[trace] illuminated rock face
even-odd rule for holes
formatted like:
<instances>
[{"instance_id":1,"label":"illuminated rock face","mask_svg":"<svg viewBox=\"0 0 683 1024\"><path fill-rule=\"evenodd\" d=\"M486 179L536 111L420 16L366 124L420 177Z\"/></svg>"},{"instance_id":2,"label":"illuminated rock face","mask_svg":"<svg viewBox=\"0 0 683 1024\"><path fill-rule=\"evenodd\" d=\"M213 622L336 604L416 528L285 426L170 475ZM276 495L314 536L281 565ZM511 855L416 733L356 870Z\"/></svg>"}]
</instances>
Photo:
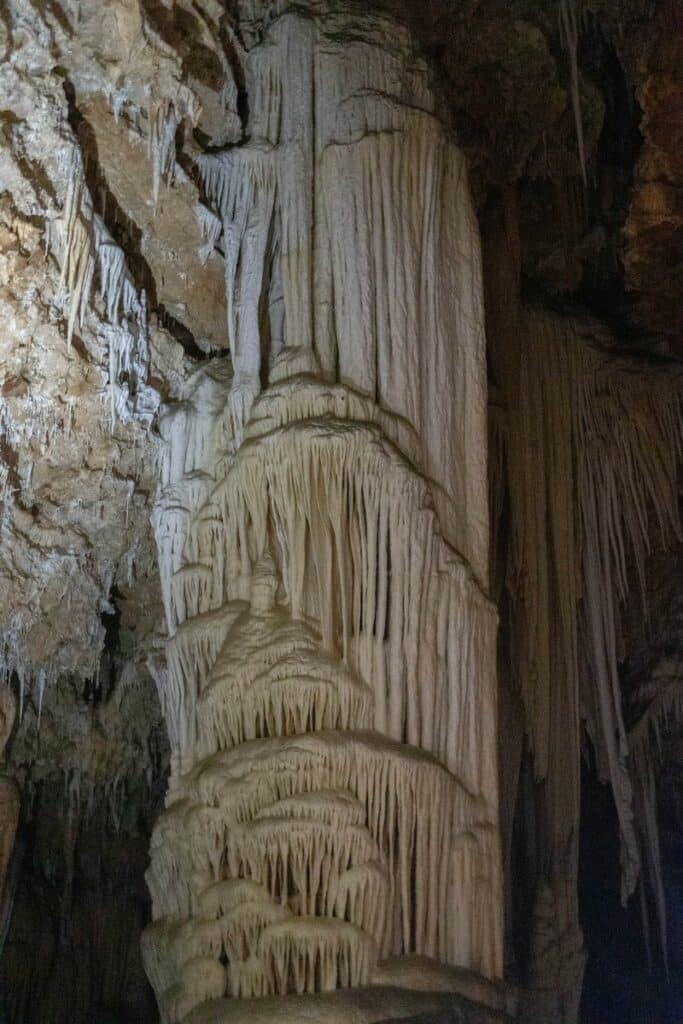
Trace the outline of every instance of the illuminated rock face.
<instances>
[{"instance_id":1,"label":"illuminated rock face","mask_svg":"<svg viewBox=\"0 0 683 1024\"><path fill-rule=\"evenodd\" d=\"M162 419L161 481L154 518L168 631L165 652L152 663L173 748L168 805L154 832L148 877L155 919L142 940L145 962L165 1021L222 1019L218 1000L371 987L381 961L414 954L497 978L502 970L501 893L497 815L495 673L495 613L482 588L487 572L485 361L478 239L463 160L435 116L426 67L414 56L406 32L392 23L332 4L312 4L309 11L258 10L242 5L250 142L201 160L208 226L224 254L231 365L216 359L197 373Z\"/></svg>"}]
</instances>

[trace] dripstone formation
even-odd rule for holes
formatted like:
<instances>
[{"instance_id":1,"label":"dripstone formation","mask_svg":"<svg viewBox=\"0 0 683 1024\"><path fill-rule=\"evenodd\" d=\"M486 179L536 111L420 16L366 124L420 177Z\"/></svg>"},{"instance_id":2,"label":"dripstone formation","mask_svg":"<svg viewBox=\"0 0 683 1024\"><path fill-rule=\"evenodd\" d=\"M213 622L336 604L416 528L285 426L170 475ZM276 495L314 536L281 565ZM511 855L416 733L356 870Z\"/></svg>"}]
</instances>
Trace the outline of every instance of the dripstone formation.
<instances>
[{"instance_id":1,"label":"dripstone formation","mask_svg":"<svg viewBox=\"0 0 683 1024\"><path fill-rule=\"evenodd\" d=\"M419 956L496 978L502 973L502 894L497 812L495 657L496 614L484 591L487 561L485 353L479 243L463 158L437 119L426 66L414 55L408 34L394 23L329 3L303 10L271 9L257 26L246 60L249 113L245 143L201 159L208 225L223 245L231 364L198 371L162 419L161 482L153 515L169 639L153 666L173 750L167 808L155 826L148 877L155 921L143 935L144 960L165 1021L216 1020L214 1000L324 992L372 985L381 962L399 978L401 958Z\"/></svg>"},{"instance_id":2,"label":"dripstone formation","mask_svg":"<svg viewBox=\"0 0 683 1024\"><path fill-rule=\"evenodd\" d=\"M614 1018L677 1024L683 992L683 756L681 302L683 33L673 0L0 0L0 752L7 743L0 780L0 1019L10 1024L378 1024L399 1018L414 1024L601 1024Z\"/></svg>"}]
</instances>

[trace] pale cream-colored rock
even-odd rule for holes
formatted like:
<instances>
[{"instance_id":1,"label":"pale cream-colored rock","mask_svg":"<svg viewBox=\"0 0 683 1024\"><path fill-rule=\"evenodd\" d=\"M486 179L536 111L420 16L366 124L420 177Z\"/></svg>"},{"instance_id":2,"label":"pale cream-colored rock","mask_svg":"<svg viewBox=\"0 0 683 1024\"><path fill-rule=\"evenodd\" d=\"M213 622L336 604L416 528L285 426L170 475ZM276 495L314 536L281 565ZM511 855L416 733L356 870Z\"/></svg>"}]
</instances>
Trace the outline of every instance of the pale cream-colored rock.
<instances>
[{"instance_id":1,"label":"pale cream-colored rock","mask_svg":"<svg viewBox=\"0 0 683 1024\"><path fill-rule=\"evenodd\" d=\"M409 955L378 963L372 981L375 986L402 988L415 992L454 992L471 1001L514 1016L517 1008L517 993L512 986L484 977L479 974L423 957Z\"/></svg>"},{"instance_id":2,"label":"pale cream-colored rock","mask_svg":"<svg viewBox=\"0 0 683 1024\"><path fill-rule=\"evenodd\" d=\"M436 119L426 65L415 57L406 31L390 21L324 3L303 11L281 4L244 60L249 104L248 142L198 160L203 189L217 220L201 215L205 232L224 253L231 371L199 371L164 413L160 483L153 517L169 637L166 664L154 670L173 748L168 807L154 829L148 874L154 921L143 937L144 958L165 1022L183 1021L204 1003L197 1020L254 1014L289 1014L287 995L351 989L359 994L329 1011L332 1020L370 1020L361 1009L380 957L419 955L496 978L502 973L501 888L497 817L494 612L481 585L486 575L485 372L478 241L462 158ZM438 970L423 970L410 961L424 989L449 987ZM217 1001L221 984L239 1008ZM262 999L282 996L282 1010Z\"/></svg>"}]
</instances>

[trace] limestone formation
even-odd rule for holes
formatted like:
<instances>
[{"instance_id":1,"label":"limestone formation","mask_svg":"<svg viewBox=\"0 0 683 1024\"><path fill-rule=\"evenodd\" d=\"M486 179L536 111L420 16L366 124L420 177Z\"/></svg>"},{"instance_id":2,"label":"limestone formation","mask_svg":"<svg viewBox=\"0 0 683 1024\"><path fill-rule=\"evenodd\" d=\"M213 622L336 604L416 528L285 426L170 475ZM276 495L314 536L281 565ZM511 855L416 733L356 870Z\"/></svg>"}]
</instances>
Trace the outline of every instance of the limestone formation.
<instances>
[{"instance_id":1,"label":"limestone formation","mask_svg":"<svg viewBox=\"0 0 683 1024\"><path fill-rule=\"evenodd\" d=\"M613 338L595 322L516 307L499 283L488 306L496 340L491 349L493 373L505 386L506 421L494 420L492 445L501 453L492 478L494 509L501 515L503 494L507 494L510 536L504 575L513 606L515 645L506 653L507 677L499 695L509 734L502 748L501 771L504 778L521 759L513 735L521 727L509 712L520 701L533 756L533 777L544 785L531 797L545 839L537 873L531 930L531 952L525 1010L531 1020L571 1022L578 1018L585 954L576 893L578 884L582 730L590 737L600 779L610 784L618 821L622 900L625 904L636 889L643 859L648 866L662 940L665 927L652 771L659 743L645 720L631 737L627 733L618 669L622 610L634 586L644 606L646 561L655 525L667 544L679 536L678 479L682 421L680 385L673 365L641 365L625 352L615 352ZM653 717L677 713L664 693L661 713L651 707ZM517 799L518 774L502 801ZM508 244L498 237L503 254Z\"/></svg>"},{"instance_id":2,"label":"limestone formation","mask_svg":"<svg viewBox=\"0 0 683 1024\"><path fill-rule=\"evenodd\" d=\"M500 978L502 898L497 820L494 610L486 598L485 373L479 248L463 159L437 120L425 64L413 54L408 35L393 22L318 3L309 10L268 9L245 59L250 108L246 144L201 158L200 173L212 216L201 219L224 252L231 369L200 370L162 419L164 448L154 520L168 633L165 665L154 668L173 749L168 805L154 832L149 877L155 921L142 939L145 960L165 1021L184 1021L195 1007L218 999L325 992L371 985L379 959L416 954Z\"/></svg>"},{"instance_id":3,"label":"limestone formation","mask_svg":"<svg viewBox=\"0 0 683 1024\"><path fill-rule=\"evenodd\" d=\"M0 29L0 713L7 703L8 762L0 783L0 1017L14 1024L156 1019L155 996L164 1022L438 1019L491 1023L516 1010L509 980L520 984L520 1014L534 1024L576 1024L587 956L586 1013L602 989L595 938L604 885L579 906L593 830L609 854L625 900L641 899L643 938L624 912L624 942L640 952L620 987L648 990L654 1020L662 984L641 978L645 963L674 977L680 964L676 866L680 859L680 582L680 199L680 34L674 0L505 0L47 0L2 0ZM598 953L620 939L619 925L602 930Z\"/></svg>"}]
</instances>

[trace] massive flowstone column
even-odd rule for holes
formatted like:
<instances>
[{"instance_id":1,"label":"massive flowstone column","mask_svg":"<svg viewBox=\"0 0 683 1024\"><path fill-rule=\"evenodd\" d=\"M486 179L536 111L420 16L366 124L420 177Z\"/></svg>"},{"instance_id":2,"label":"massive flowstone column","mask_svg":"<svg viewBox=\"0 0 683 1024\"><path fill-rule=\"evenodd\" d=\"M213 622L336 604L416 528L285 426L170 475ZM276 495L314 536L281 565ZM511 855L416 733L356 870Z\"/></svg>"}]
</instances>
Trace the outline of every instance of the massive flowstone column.
<instances>
[{"instance_id":1,"label":"massive flowstone column","mask_svg":"<svg viewBox=\"0 0 683 1024\"><path fill-rule=\"evenodd\" d=\"M165 1021L229 1019L229 999L363 987L397 976L416 955L497 978L502 967L495 702L495 612L484 591L487 572L486 383L479 244L464 161L437 119L427 71L404 29L349 3L242 4L240 24L249 115L243 143L200 160L206 231L224 254L230 356L205 363L162 419L161 481L154 519L169 640L153 664L174 754L167 806L154 832L148 877L155 919L143 938L145 962Z\"/></svg>"}]
</instances>

